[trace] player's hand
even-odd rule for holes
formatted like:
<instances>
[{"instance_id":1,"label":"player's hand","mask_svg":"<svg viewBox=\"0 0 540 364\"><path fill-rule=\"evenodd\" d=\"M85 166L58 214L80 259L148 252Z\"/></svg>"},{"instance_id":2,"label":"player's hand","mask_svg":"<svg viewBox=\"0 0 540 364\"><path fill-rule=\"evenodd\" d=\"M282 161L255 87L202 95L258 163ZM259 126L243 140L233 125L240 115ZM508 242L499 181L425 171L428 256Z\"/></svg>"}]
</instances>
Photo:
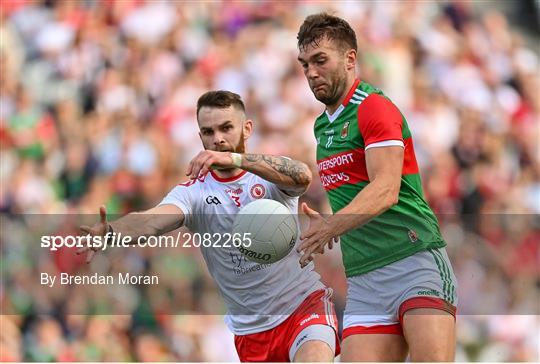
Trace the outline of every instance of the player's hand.
<instances>
[{"instance_id":1,"label":"player's hand","mask_svg":"<svg viewBox=\"0 0 540 364\"><path fill-rule=\"evenodd\" d=\"M328 244L328 248L332 249L333 245L336 241L335 234L327 220L322 217L318 212L308 207L307 203L303 203L301 207L303 212L309 217L309 226L306 232L302 233L300 237L302 243L298 246L297 251L303 253L299 261L302 268L306 266L309 262L313 260L313 254L323 254L326 245Z\"/></svg>"},{"instance_id":2,"label":"player's hand","mask_svg":"<svg viewBox=\"0 0 540 364\"><path fill-rule=\"evenodd\" d=\"M80 226L80 230L86 234L93 236L104 236L108 231L108 225L105 206L101 206L99 210L100 216L100 221L95 224L91 227L84 225ZM77 250L76 254L79 255L88 252L86 258L86 262L89 263L93 258L96 252L99 248L87 246Z\"/></svg>"},{"instance_id":3,"label":"player's hand","mask_svg":"<svg viewBox=\"0 0 540 364\"><path fill-rule=\"evenodd\" d=\"M234 167L233 160L230 152L223 152L206 150L201 152L191 160L186 171L186 175L193 179L206 175L212 167L230 168Z\"/></svg>"}]
</instances>

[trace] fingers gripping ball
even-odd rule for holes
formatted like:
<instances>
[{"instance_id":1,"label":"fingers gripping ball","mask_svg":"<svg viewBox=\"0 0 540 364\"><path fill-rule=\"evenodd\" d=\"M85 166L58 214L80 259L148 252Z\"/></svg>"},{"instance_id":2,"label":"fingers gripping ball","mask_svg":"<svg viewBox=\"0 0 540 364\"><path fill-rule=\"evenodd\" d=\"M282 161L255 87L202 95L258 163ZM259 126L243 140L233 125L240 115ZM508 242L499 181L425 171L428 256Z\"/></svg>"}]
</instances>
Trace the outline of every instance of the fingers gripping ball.
<instances>
[{"instance_id":1,"label":"fingers gripping ball","mask_svg":"<svg viewBox=\"0 0 540 364\"><path fill-rule=\"evenodd\" d=\"M252 202L243 207L238 213L233 224L233 234L241 234L239 236L249 236L250 240L242 239L237 249L249 259L260 264L270 264L278 261L288 255L295 245L298 234L298 226L295 217L287 207L277 201L266 199L261 199Z\"/></svg>"}]
</instances>

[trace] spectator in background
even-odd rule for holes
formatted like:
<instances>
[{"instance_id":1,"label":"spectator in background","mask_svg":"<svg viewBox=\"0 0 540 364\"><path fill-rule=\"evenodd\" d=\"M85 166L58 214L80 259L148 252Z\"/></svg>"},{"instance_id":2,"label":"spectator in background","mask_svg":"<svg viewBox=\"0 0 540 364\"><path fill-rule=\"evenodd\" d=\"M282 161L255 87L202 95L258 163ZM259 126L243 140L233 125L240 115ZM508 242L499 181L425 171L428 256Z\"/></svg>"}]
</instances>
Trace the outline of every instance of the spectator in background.
<instances>
[{"instance_id":1,"label":"spectator in background","mask_svg":"<svg viewBox=\"0 0 540 364\"><path fill-rule=\"evenodd\" d=\"M237 90L250 106L249 113L258 125L248 148L261 153L284 155L309 163L314 153L311 122L322 110L311 94L296 63L295 33L305 14L324 10L348 17L362 46L359 64L364 79L387 91L410 119L427 199L438 215L458 279L471 285L462 284L458 293L462 306L471 307L469 313L492 314L484 318L458 315L458 360L538 360L538 337L526 322L494 315L509 312L538 314L528 306L538 275L538 223L526 216L540 211L539 114L539 56L527 46L527 39L538 40L538 33L522 33L488 2L367 2L295 3L159 2L134 0L64 1L51 2L4 0L0 14L0 205L3 212L2 262L8 278L1 283L0 296L4 308L15 307L21 316L2 316L2 345L14 360L30 360L30 336L35 336L39 326L26 308L30 299L24 292L42 291L33 278L47 267L55 271L54 256L37 256L22 243L35 241L27 222L29 213L93 213L102 201L107 201L108 212L122 214L131 209L145 209L158 203L163 193L179 182L199 142L191 124L198 95L224 84ZM134 308L123 311L134 318L119 327L98 330L93 317L74 318L62 313L49 317L62 327L61 335L71 350L73 360L140 360L134 347L150 345L164 358L175 360L237 360L233 353L218 357L204 349L207 340L186 317L157 319L158 314L141 315L142 309L155 296L135 290ZM190 313L218 313L212 285L196 252L181 249L162 259L147 251L132 253L118 260L153 270L165 266L182 279L183 292L172 291L173 298L192 302ZM318 266L323 277L335 290L336 306L344 305L345 285L339 279L340 255L329 255ZM502 305L488 312L475 309L487 303L475 292L489 283L498 282ZM91 339L99 330L112 330L111 339L122 343L122 349L112 354ZM329 211L319 182L313 184L303 200L318 210ZM211 328L216 342L231 342L218 317L206 315L205 327ZM132 337L149 333L135 330L139 326L150 327L150 340L136 344ZM524 233L507 228L508 213ZM74 302L82 291L64 293ZM508 2L509 6L521 6L522 2ZM140 318L151 316L153 325ZM495 219L481 223L489 215Z\"/></svg>"}]
</instances>

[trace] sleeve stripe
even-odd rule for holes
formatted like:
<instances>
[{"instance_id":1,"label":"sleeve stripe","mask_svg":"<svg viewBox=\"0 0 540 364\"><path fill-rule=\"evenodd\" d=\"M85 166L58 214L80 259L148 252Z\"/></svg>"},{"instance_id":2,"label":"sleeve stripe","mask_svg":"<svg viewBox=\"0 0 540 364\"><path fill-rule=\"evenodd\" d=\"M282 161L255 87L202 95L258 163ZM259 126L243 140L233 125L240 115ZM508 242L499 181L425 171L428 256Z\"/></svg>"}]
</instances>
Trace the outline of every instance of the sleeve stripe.
<instances>
[{"instance_id":1,"label":"sleeve stripe","mask_svg":"<svg viewBox=\"0 0 540 364\"><path fill-rule=\"evenodd\" d=\"M360 94L360 95L365 97L369 96L369 94L359 89L358 89L354 91L356 92L354 93Z\"/></svg>"},{"instance_id":2,"label":"sleeve stripe","mask_svg":"<svg viewBox=\"0 0 540 364\"><path fill-rule=\"evenodd\" d=\"M365 149L366 150L370 149L368 148L384 147L393 146L397 146L404 147L404 145L403 141L399 140L386 140L384 141L383 141L372 143L366 146Z\"/></svg>"}]
</instances>

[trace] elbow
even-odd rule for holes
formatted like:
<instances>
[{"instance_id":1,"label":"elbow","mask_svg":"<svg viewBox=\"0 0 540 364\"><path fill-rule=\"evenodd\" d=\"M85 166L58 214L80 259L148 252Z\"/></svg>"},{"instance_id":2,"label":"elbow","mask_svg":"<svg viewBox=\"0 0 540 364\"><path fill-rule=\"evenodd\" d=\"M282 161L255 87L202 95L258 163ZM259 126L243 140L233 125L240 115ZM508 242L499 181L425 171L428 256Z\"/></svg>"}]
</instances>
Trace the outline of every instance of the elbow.
<instances>
[{"instance_id":1,"label":"elbow","mask_svg":"<svg viewBox=\"0 0 540 364\"><path fill-rule=\"evenodd\" d=\"M399 200L399 193L394 193L396 194L392 194L392 195L389 199L388 205L388 209L398 204Z\"/></svg>"},{"instance_id":2,"label":"elbow","mask_svg":"<svg viewBox=\"0 0 540 364\"><path fill-rule=\"evenodd\" d=\"M398 188L388 188L385 192L383 198L381 199L383 203L382 210L385 211L389 209L398 204L399 200L399 185Z\"/></svg>"},{"instance_id":3,"label":"elbow","mask_svg":"<svg viewBox=\"0 0 540 364\"><path fill-rule=\"evenodd\" d=\"M301 173L298 173L295 179L295 182L298 188L298 192L301 194L305 193L308 189L312 181L312 173L308 166L304 164L302 169L303 169Z\"/></svg>"},{"instance_id":4,"label":"elbow","mask_svg":"<svg viewBox=\"0 0 540 364\"><path fill-rule=\"evenodd\" d=\"M401 179L396 176L396 178L376 178L369 184L373 183L373 187L374 191L373 195L377 201L375 210L378 210L378 213L382 213L396 205L399 201L399 195L401 184Z\"/></svg>"},{"instance_id":5,"label":"elbow","mask_svg":"<svg viewBox=\"0 0 540 364\"><path fill-rule=\"evenodd\" d=\"M310 169L307 165L304 165L304 172L299 180L300 184L307 190L312 181L313 177L312 171Z\"/></svg>"},{"instance_id":6,"label":"elbow","mask_svg":"<svg viewBox=\"0 0 540 364\"><path fill-rule=\"evenodd\" d=\"M295 174L290 176L292 183L289 181L283 186L283 190L288 192L287 193L292 196L299 196L306 192L308 188L312 181L312 173L310 169L306 165L302 163L302 168L296 168Z\"/></svg>"},{"instance_id":7,"label":"elbow","mask_svg":"<svg viewBox=\"0 0 540 364\"><path fill-rule=\"evenodd\" d=\"M312 173L310 169L305 163L299 162L299 165L297 165L293 172L288 175L293 182L294 186L300 190L306 191L312 181Z\"/></svg>"}]
</instances>

